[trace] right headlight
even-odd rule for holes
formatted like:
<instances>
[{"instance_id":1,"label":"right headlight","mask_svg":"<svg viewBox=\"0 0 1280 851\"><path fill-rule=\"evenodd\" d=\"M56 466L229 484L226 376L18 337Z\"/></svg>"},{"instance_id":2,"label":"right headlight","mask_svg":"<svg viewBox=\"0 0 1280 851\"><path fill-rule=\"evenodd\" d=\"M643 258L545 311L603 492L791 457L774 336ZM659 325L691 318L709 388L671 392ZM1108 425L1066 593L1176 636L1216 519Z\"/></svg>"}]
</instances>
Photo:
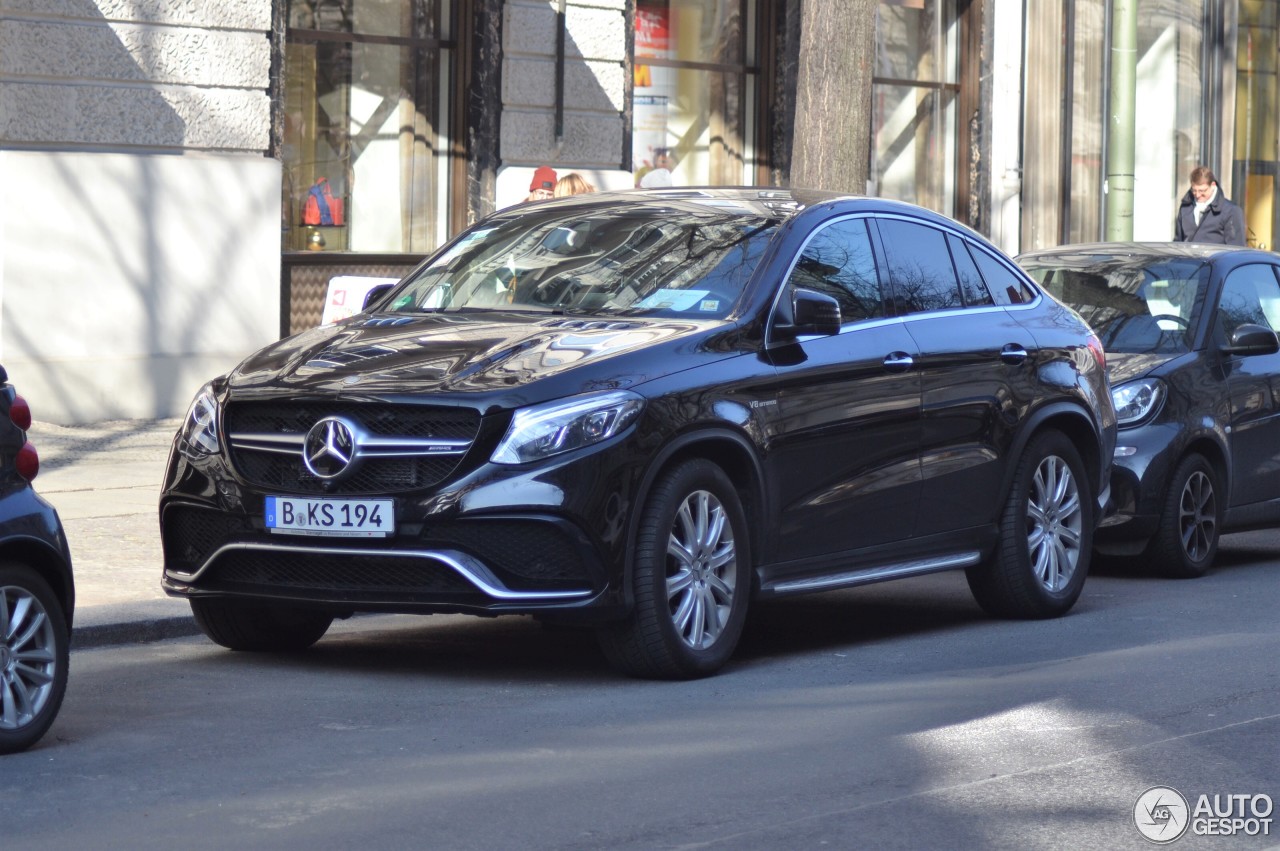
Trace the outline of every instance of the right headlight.
<instances>
[{"instance_id":1,"label":"right headlight","mask_svg":"<svg viewBox=\"0 0 1280 851\"><path fill-rule=\"evenodd\" d=\"M218 405L212 389L212 382L200 389L189 407L183 425L182 435L179 445L184 454L192 458L198 459L216 454L220 451L220 440L218 424Z\"/></svg>"},{"instance_id":2,"label":"right headlight","mask_svg":"<svg viewBox=\"0 0 1280 851\"><path fill-rule=\"evenodd\" d=\"M1122 427L1135 425L1153 416L1163 402L1166 395L1166 385L1158 378L1146 378L1119 385L1112 389L1113 404L1117 415L1117 425Z\"/></svg>"},{"instance_id":3,"label":"right headlight","mask_svg":"<svg viewBox=\"0 0 1280 851\"><path fill-rule=\"evenodd\" d=\"M533 406L516 411L508 430L490 458L496 464L517 464L534 461L594 444L619 434L639 417L644 404L643 398L628 391L613 391Z\"/></svg>"}]
</instances>

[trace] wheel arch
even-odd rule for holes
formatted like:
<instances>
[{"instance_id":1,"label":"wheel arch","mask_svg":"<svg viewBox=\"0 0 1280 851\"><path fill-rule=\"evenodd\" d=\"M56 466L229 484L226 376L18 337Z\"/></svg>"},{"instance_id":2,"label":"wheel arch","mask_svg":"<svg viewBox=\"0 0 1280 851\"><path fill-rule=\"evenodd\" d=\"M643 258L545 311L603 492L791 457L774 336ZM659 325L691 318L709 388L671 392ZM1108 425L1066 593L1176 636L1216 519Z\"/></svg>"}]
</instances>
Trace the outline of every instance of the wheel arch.
<instances>
[{"instance_id":1,"label":"wheel arch","mask_svg":"<svg viewBox=\"0 0 1280 851\"><path fill-rule=\"evenodd\" d=\"M748 437L733 429L712 426L683 433L666 445L655 457L645 470L627 528L627 552L624 568L623 597L628 609L634 605L633 577L635 552L641 515L656 481L666 471L686 460L698 458L714 462L731 481L738 494L747 523L749 542L754 562L761 551L766 525L763 521L766 510L763 466L753 444Z\"/></svg>"},{"instance_id":2,"label":"wheel arch","mask_svg":"<svg viewBox=\"0 0 1280 851\"><path fill-rule=\"evenodd\" d=\"M1230 493L1231 482L1230 467L1226 452L1219 442L1205 435L1200 435L1188 443L1183 449L1179 457L1174 461L1171 470L1175 469L1186 458L1194 454L1204 457L1213 469L1218 478L1224 500Z\"/></svg>"},{"instance_id":3,"label":"wheel arch","mask_svg":"<svg viewBox=\"0 0 1280 851\"><path fill-rule=\"evenodd\" d=\"M1104 465L1102 455L1102 441L1091 417L1082 407L1066 402L1061 402L1040 408L1030 418L1013 443L1010 449L1011 463L1007 464L1003 484L1001 506L1012 487L1017 465L1016 461L1035 437L1049 430L1060 431L1074 445L1084 464L1092 492L1096 495L1103 493L1108 483L1102 480Z\"/></svg>"},{"instance_id":4,"label":"wheel arch","mask_svg":"<svg viewBox=\"0 0 1280 851\"><path fill-rule=\"evenodd\" d=\"M16 537L0 541L0 561L25 564L33 569L47 581L62 607L67 627L71 629L74 611L75 597L74 585L70 565L46 543L34 538Z\"/></svg>"}]
</instances>

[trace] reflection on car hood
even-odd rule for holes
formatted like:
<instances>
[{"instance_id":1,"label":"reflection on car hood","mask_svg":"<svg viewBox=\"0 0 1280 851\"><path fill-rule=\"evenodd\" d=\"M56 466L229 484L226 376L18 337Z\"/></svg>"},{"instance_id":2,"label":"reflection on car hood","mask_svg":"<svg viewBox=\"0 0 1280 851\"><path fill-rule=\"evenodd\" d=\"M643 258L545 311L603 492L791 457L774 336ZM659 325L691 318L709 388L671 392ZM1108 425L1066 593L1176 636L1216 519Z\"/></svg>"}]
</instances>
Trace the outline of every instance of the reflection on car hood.
<instances>
[{"instance_id":1,"label":"reflection on car hood","mask_svg":"<svg viewBox=\"0 0 1280 851\"><path fill-rule=\"evenodd\" d=\"M511 314L455 314L362 317L315 329L265 348L243 362L230 377L234 390L249 391L256 387L305 392L362 394L467 393L514 390L604 359L634 354L647 360L654 346L699 334L721 323L665 322L549 316L541 319ZM654 377L663 360L657 357L650 368L632 361L606 374L618 378L610 387L633 386ZM602 388L600 369L583 376L584 386L573 393Z\"/></svg>"},{"instance_id":2,"label":"reflection on car hood","mask_svg":"<svg viewBox=\"0 0 1280 851\"><path fill-rule=\"evenodd\" d=\"M1108 377L1113 386L1142 377L1153 369L1176 357L1181 357L1181 353L1168 354L1152 353L1119 353L1107 352Z\"/></svg>"}]
</instances>

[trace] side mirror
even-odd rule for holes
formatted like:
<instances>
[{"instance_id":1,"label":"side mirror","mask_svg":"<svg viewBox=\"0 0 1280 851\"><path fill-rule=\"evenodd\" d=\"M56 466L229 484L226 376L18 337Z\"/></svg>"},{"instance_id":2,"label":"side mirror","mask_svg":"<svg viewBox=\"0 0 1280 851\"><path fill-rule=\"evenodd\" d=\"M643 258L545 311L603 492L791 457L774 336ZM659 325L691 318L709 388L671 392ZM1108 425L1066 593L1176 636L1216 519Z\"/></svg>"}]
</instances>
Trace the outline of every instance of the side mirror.
<instances>
[{"instance_id":1,"label":"side mirror","mask_svg":"<svg viewBox=\"0 0 1280 851\"><path fill-rule=\"evenodd\" d=\"M792 339L807 334L829 336L839 333L842 321L839 304L833 297L816 291L803 288L794 288L789 300L784 297L775 316L774 331L782 339Z\"/></svg>"},{"instance_id":2,"label":"side mirror","mask_svg":"<svg viewBox=\"0 0 1280 851\"><path fill-rule=\"evenodd\" d=\"M1244 356L1267 355L1280 351L1280 340L1275 332L1268 328L1260 325L1249 323L1244 323L1237 327L1231 334L1228 343L1222 350L1229 354Z\"/></svg>"},{"instance_id":3,"label":"side mirror","mask_svg":"<svg viewBox=\"0 0 1280 851\"><path fill-rule=\"evenodd\" d=\"M395 286L395 284L380 284L370 289L367 293L362 304L362 310L368 310L371 305L375 303Z\"/></svg>"}]
</instances>

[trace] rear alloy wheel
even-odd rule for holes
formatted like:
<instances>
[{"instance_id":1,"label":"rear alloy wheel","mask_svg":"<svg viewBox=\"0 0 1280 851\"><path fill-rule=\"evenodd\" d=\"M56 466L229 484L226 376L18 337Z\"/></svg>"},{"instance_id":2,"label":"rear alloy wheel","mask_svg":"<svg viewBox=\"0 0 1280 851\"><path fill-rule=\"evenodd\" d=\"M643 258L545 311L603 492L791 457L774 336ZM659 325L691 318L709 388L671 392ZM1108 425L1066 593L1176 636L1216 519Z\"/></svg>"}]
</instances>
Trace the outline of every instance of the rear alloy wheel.
<instances>
[{"instance_id":1,"label":"rear alloy wheel","mask_svg":"<svg viewBox=\"0 0 1280 851\"><path fill-rule=\"evenodd\" d=\"M333 616L325 612L276 604L214 598L199 598L189 600L198 627L209 639L222 646L239 651L293 651L307 649L322 637L332 622Z\"/></svg>"},{"instance_id":2,"label":"rear alloy wheel","mask_svg":"<svg viewBox=\"0 0 1280 851\"><path fill-rule=\"evenodd\" d=\"M29 566L8 563L0 565L0 754L13 753L30 747L46 732L57 714L65 693L69 662L69 632L62 605L47 582Z\"/></svg>"},{"instance_id":3,"label":"rear alloy wheel","mask_svg":"<svg viewBox=\"0 0 1280 851\"><path fill-rule=\"evenodd\" d=\"M1212 565L1218 546L1221 522L1221 507L1218 497L1217 476L1209 462L1202 455L1192 454L1183 459L1172 476L1157 530L1144 552L1144 559L1152 571L1159 575L1175 578L1194 578L1204 575Z\"/></svg>"},{"instance_id":4,"label":"rear alloy wheel","mask_svg":"<svg viewBox=\"0 0 1280 851\"><path fill-rule=\"evenodd\" d=\"M1094 524L1093 501L1078 451L1066 436L1053 430L1034 437L1019 462L1000 524L1000 541L992 558L965 571L971 590L981 607L994 616L1014 618L1043 618L1059 616L1070 610L1081 592L1089 566Z\"/></svg>"},{"instance_id":5,"label":"rear alloy wheel","mask_svg":"<svg viewBox=\"0 0 1280 851\"><path fill-rule=\"evenodd\" d=\"M612 663L623 672L640 677L682 679L711 675L726 663L741 636L751 589L750 553L743 510L737 492L723 471L711 462L699 459L684 462L665 473L655 486L644 509L639 526L633 573L635 609L623 623L599 631L600 644Z\"/></svg>"}]
</instances>

